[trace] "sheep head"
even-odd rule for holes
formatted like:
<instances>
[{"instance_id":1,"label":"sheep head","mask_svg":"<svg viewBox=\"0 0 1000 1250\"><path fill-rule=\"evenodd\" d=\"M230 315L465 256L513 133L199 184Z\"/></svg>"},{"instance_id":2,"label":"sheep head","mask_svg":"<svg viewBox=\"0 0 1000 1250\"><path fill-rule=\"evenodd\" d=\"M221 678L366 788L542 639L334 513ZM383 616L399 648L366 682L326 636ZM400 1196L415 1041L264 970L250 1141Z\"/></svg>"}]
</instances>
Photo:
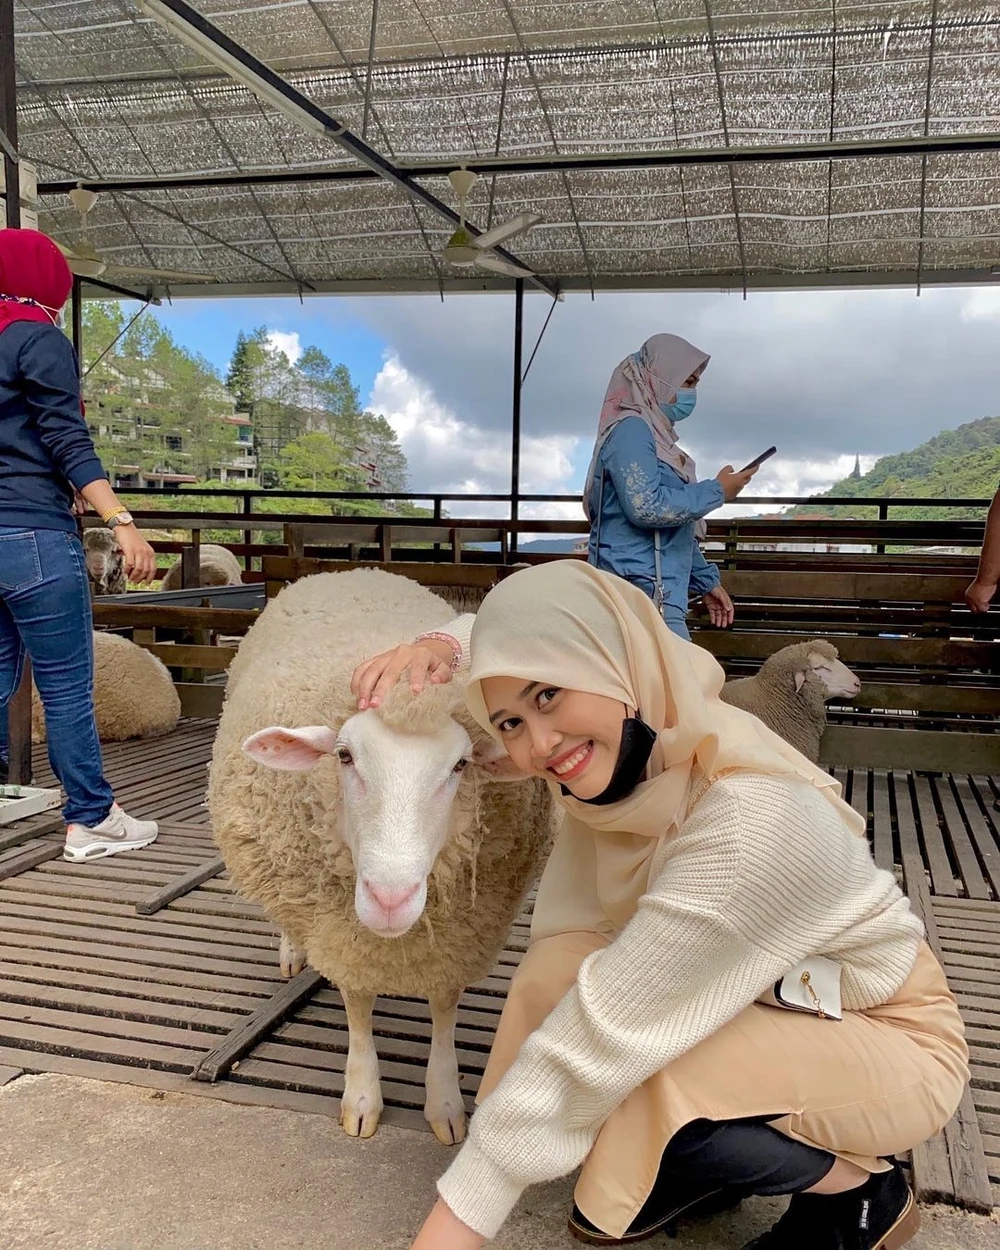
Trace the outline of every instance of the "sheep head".
<instances>
[{"instance_id":1,"label":"sheep head","mask_svg":"<svg viewBox=\"0 0 1000 1250\"><path fill-rule=\"evenodd\" d=\"M796 674L796 688L800 689L806 678L807 673L811 673L824 689L824 702L834 698L854 698L860 693L861 683L857 675L840 660L837 648L832 644L824 640L816 639L806 644L806 662L808 669Z\"/></svg>"},{"instance_id":2,"label":"sheep head","mask_svg":"<svg viewBox=\"0 0 1000 1250\"><path fill-rule=\"evenodd\" d=\"M513 779L502 765L506 753L469 720L457 683L431 687L416 697L400 683L377 711L370 709L347 717L337 729L322 725L294 728L270 727L252 735L242 746L252 759L274 769L309 771L321 764L338 769L340 790L340 833L351 854L355 871L355 910L360 921L382 937L398 937L408 931L424 912L429 878L444 845L475 823L479 782Z\"/></svg>"},{"instance_id":3,"label":"sheep head","mask_svg":"<svg viewBox=\"0 0 1000 1250\"><path fill-rule=\"evenodd\" d=\"M815 639L808 642L790 645L768 657L761 669L761 674L780 688L799 693L805 687L823 702L836 698L853 698L860 692L861 684L856 674L840 661L837 648L826 640Z\"/></svg>"},{"instance_id":4,"label":"sheep head","mask_svg":"<svg viewBox=\"0 0 1000 1250\"><path fill-rule=\"evenodd\" d=\"M83 542L87 574L93 595L113 593L121 593L125 588L123 556L112 531L104 528L91 527L84 532Z\"/></svg>"}]
</instances>

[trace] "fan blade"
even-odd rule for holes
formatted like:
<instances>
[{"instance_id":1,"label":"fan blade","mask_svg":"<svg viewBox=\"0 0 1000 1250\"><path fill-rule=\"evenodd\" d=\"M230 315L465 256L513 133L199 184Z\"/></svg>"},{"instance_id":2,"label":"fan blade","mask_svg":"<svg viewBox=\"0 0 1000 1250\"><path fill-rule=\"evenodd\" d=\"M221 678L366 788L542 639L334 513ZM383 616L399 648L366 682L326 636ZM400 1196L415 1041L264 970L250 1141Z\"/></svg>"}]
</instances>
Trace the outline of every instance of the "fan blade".
<instances>
[{"instance_id":1,"label":"fan blade","mask_svg":"<svg viewBox=\"0 0 1000 1250\"><path fill-rule=\"evenodd\" d=\"M524 267L491 255L481 255L475 262L476 268L482 268L505 275L522 278L530 278L535 276L531 269Z\"/></svg>"},{"instance_id":2,"label":"fan blade","mask_svg":"<svg viewBox=\"0 0 1000 1250\"><path fill-rule=\"evenodd\" d=\"M542 220L542 215L534 212L524 212L501 223L472 240L472 246L480 250L487 250L522 232L527 230Z\"/></svg>"},{"instance_id":3,"label":"fan blade","mask_svg":"<svg viewBox=\"0 0 1000 1250\"><path fill-rule=\"evenodd\" d=\"M121 266L112 264L107 267L106 272L108 276L130 277L146 277L154 280L159 279L166 281L183 282L210 282L216 280L214 275L195 272L167 269L160 269L131 266Z\"/></svg>"}]
</instances>

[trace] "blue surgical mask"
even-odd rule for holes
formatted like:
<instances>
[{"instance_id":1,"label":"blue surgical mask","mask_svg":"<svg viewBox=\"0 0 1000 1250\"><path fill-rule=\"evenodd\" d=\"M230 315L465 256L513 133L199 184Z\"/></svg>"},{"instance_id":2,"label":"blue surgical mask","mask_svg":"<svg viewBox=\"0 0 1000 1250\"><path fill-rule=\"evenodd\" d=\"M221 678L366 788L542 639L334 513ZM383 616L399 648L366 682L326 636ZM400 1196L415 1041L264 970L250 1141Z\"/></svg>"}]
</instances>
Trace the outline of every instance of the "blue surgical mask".
<instances>
[{"instance_id":1,"label":"blue surgical mask","mask_svg":"<svg viewBox=\"0 0 1000 1250\"><path fill-rule=\"evenodd\" d=\"M676 394L674 403L661 403L660 407L665 417L676 423L685 419L691 415L696 405L697 393L694 388L688 389L679 389Z\"/></svg>"}]
</instances>

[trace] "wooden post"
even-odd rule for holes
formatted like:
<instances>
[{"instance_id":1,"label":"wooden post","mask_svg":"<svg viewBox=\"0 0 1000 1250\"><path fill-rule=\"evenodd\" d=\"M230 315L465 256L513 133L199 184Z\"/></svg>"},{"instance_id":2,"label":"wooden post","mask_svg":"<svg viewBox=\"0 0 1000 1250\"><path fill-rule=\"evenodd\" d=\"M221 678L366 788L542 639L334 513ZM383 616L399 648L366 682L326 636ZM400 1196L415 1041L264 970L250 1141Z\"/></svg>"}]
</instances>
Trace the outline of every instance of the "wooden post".
<instances>
[{"instance_id":1,"label":"wooden post","mask_svg":"<svg viewBox=\"0 0 1000 1250\"><path fill-rule=\"evenodd\" d=\"M8 780L13 785L29 785L32 780L31 739L32 719L31 696L31 662L25 658L23 675L19 687L8 703Z\"/></svg>"},{"instance_id":2,"label":"wooden post","mask_svg":"<svg viewBox=\"0 0 1000 1250\"><path fill-rule=\"evenodd\" d=\"M182 579L181 583L183 588L196 587L200 586L200 529L192 529L191 544L185 547L182 553Z\"/></svg>"},{"instance_id":3,"label":"wooden post","mask_svg":"<svg viewBox=\"0 0 1000 1250\"><path fill-rule=\"evenodd\" d=\"M5 223L8 228L21 228L19 167L15 155L18 148L18 136L16 102L16 81L13 0L0 0L0 126L6 142L3 152L3 163L5 187ZM31 757L31 666L26 657L21 682L8 704L9 781L13 784L28 784L32 781Z\"/></svg>"}]
</instances>

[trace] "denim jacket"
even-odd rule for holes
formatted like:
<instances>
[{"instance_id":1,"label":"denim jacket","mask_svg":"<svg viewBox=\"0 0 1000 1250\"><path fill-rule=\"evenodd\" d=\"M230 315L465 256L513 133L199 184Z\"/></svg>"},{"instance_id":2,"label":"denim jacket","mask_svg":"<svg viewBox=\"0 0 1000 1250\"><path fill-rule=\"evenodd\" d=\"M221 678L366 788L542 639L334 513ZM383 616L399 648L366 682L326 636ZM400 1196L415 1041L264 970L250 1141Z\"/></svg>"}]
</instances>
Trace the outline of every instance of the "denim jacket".
<instances>
[{"instance_id":1,"label":"denim jacket","mask_svg":"<svg viewBox=\"0 0 1000 1250\"><path fill-rule=\"evenodd\" d=\"M614 427L598 453L588 506L592 520L588 558L591 564L629 580L660 604L665 622L678 635L689 638L685 620L690 597L706 594L720 582L719 569L704 558L695 536L695 522L724 503L722 487L716 479L687 484L670 465L657 459L653 436L646 422L639 416L625 418Z\"/></svg>"}]
</instances>

